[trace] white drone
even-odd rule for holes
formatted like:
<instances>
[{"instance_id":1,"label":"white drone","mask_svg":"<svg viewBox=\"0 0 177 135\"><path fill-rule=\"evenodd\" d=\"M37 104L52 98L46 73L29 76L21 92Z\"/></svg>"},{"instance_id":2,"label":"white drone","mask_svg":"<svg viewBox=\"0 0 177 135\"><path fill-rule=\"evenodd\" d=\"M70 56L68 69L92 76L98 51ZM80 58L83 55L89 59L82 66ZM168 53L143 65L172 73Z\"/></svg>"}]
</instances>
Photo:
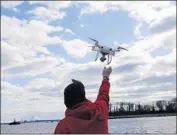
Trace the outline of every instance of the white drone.
<instances>
[{"instance_id":1,"label":"white drone","mask_svg":"<svg viewBox=\"0 0 177 135\"><path fill-rule=\"evenodd\" d=\"M109 65L110 64L112 60L112 56L115 56L115 52L120 52L121 49L128 51L128 50L124 48L119 46L117 49L113 49L109 47L100 45L97 43L100 43L96 40L91 38L88 38L95 42L95 45L94 46L90 46L88 47L92 47L92 51L97 51L95 62L98 58L100 52L102 55L102 57L100 59L101 62L104 62L106 60L105 56L108 55L108 59L107 64Z\"/></svg>"}]
</instances>

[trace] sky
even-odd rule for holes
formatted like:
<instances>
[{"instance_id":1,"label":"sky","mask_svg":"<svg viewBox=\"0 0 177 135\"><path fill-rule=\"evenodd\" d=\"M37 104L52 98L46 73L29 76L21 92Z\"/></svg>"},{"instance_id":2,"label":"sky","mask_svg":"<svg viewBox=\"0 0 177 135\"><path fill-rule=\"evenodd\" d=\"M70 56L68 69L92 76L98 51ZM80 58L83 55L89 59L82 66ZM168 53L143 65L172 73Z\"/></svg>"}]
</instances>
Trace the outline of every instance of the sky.
<instances>
[{"instance_id":1,"label":"sky","mask_svg":"<svg viewBox=\"0 0 177 135\"><path fill-rule=\"evenodd\" d=\"M90 101L95 101L102 79L102 68L106 66L106 62L94 61L97 52L92 52L89 46L94 44L87 38L90 37L97 39L103 45L117 49L119 45L128 49L129 51L123 51L115 55L110 65L113 71L110 77L110 102L115 103L121 101L139 103L150 103L159 100L169 100L176 96L176 2L166 1L148 1L144 2L126 1L53 1L3 1L1 4L1 122L10 122L15 118L16 120L47 119L63 119L65 112L65 107L63 99L64 88L70 83L72 78L79 80L85 85L86 96Z\"/></svg>"}]
</instances>

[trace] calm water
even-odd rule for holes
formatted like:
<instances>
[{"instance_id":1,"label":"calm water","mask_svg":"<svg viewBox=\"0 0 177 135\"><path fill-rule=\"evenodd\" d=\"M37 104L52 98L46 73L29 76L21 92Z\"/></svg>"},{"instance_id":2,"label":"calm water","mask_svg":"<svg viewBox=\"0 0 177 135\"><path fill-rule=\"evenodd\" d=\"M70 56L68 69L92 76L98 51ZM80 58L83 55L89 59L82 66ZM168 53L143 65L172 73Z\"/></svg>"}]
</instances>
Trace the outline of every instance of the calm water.
<instances>
[{"instance_id":1,"label":"calm water","mask_svg":"<svg viewBox=\"0 0 177 135\"><path fill-rule=\"evenodd\" d=\"M139 118L121 119L114 119L109 121L109 132L112 133L176 133L176 116L171 116L167 117L153 117Z\"/></svg>"},{"instance_id":2,"label":"calm water","mask_svg":"<svg viewBox=\"0 0 177 135\"><path fill-rule=\"evenodd\" d=\"M167 117L159 117L135 118L117 119L113 119L109 120L109 133L132 133L130 134L137 133L176 133L176 116L171 116ZM46 123L42 122L44 123L28 123L17 125L4 125L6 124L1 125L1 132L4 133L53 133L54 130L57 124L56 122L50 123Z\"/></svg>"}]
</instances>

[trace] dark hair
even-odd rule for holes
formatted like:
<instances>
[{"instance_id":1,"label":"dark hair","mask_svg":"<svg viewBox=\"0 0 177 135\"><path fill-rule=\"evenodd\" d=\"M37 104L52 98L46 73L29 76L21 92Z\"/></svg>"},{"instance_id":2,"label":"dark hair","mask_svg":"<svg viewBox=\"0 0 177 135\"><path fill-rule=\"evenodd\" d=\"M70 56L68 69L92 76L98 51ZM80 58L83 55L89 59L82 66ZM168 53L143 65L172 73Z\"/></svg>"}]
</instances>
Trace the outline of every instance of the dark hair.
<instances>
[{"instance_id":1,"label":"dark hair","mask_svg":"<svg viewBox=\"0 0 177 135\"><path fill-rule=\"evenodd\" d=\"M67 108L70 108L75 105L85 100L86 99L85 96L85 88L83 84L79 81L72 79L72 83L67 86L64 91L64 102Z\"/></svg>"}]
</instances>

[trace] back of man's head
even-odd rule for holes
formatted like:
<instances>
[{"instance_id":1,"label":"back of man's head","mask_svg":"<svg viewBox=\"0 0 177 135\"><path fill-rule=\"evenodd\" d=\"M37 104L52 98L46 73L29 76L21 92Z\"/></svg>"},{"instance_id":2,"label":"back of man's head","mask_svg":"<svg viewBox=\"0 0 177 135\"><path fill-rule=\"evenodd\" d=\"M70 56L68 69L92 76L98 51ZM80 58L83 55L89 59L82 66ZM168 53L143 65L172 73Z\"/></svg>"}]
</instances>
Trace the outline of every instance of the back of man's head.
<instances>
[{"instance_id":1,"label":"back of man's head","mask_svg":"<svg viewBox=\"0 0 177 135\"><path fill-rule=\"evenodd\" d=\"M64 91L64 102L67 108L70 108L75 105L79 103L84 101L86 99L85 96L85 88L83 84L79 81L72 79L72 83L67 86Z\"/></svg>"}]
</instances>

